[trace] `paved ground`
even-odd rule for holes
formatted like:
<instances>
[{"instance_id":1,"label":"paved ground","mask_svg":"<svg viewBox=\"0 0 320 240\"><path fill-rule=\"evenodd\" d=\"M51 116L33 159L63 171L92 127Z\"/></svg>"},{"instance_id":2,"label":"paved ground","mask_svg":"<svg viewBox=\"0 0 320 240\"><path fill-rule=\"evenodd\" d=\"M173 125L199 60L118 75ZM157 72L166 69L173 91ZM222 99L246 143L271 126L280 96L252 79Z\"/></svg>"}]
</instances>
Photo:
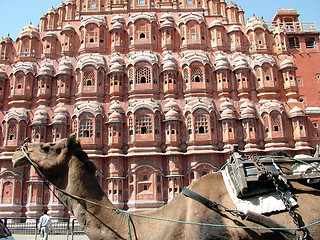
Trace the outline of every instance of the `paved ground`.
<instances>
[{"instance_id":1,"label":"paved ground","mask_svg":"<svg viewBox=\"0 0 320 240\"><path fill-rule=\"evenodd\" d=\"M36 239L34 235L25 235L13 234L14 239L17 240L38 240L40 239L39 235ZM66 235L49 235L49 240L72 240L71 236L69 234L68 239ZM75 235L73 238L73 240L89 240L89 238L85 235Z\"/></svg>"}]
</instances>

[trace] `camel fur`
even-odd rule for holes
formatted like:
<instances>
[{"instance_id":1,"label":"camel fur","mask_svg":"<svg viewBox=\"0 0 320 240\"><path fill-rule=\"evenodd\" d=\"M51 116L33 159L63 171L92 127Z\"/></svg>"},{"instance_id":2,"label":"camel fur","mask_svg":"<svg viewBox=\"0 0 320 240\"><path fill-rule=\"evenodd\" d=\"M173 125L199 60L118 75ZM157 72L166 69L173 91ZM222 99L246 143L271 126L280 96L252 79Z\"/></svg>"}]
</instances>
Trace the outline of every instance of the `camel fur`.
<instances>
[{"instance_id":1,"label":"camel fur","mask_svg":"<svg viewBox=\"0 0 320 240\"><path fill-rule=\"evenodd\" d=\"M71 135L68 139L63 139L56 143L28 143L28 153L34 164L51 183L63 191L58 193L64 203L74 215L90 239L94 240L117 239L128 239L128 223L126 214L113 211L107 208L115 208L104 193L95 176L95 166L82 149L80 144L75 135ZM258 230L224 227L218 227L200 226L169 222L140 217L132 215L130 219L131 239L152 240L164 239L168 240L189 239L279 239L278 235L271 231L265 230ZM181 194L163 207L153 211L141 213L146 216L190 222L205 223L233 226L260 227L260 226L227 213L220 213L210 210L200 203ZM296 211L306 225L320 220L320 190L300 183L293 183L294 187L293 192L299 205ZM221 173L214 173L207 175L192 183L189 188L197 193L230 209L236 209L227 192ZM296 228L288 212L283 212L270 216L287 228ZM19 148L13 156L13 163L15 167L22 167L31 164ZM320 228L318 224L309 228L310 236L315 239L320 238ZM69 196L72 195L86 199L90 202L75 199Z\"/></svg>"}]
</instances>

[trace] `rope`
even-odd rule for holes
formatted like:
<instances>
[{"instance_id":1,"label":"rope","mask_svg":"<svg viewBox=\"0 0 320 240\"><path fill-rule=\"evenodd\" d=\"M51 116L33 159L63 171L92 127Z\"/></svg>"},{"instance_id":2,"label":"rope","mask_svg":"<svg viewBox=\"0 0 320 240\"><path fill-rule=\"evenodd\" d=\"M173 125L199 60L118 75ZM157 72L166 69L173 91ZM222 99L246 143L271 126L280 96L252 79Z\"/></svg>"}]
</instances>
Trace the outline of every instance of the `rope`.
<instances>
[{"instance_id":1,"label":"rope","mask_svg":"<svg viewBox=\"0 0 320 240\"><path fill-rule=\"evenodd\" d=\"M302 229L305 229L315 225L320 224L320 221L318 221L300 228L276 228L258 227L238 226L229 225L217 224L203 223L191 222L187 222L185 221L168 219L155 217L143 215L135 213L131 213L127 211L118 209L116 212L119 213L117 214L123 213L138 217L144 218L161 221L176 223L192 225L204 226L215 227L219 227L247 229L266 230L283 230L294 231Z\"/></svg>"},{"instance_id":2,"label":"rope","mask_svg":"<svg viewBox=\"0 0 320 240\"><path fill-rule=\"evenodd\" d=\"M131 219L130 216L132 216L161 221L167 222L184 224L201 226L216 227L243 229L267 230L278 231L276 230L283 231L297 231L308 228L312 226L320 224L320 221L315 222L305 226L298 228L276 228L260 227L238 226L217 224L190 222L155 217L133 213L123 210L111 207L105 206L96 202L85 199L68 193L51 183L52 186L57 190L74 199L81 200L94 205L102 207L106 209L114 211L118 214L126 214L127 221L128 227L128 239L130 240L132 239L131 234L131 227L130 223ZM39 175L45 182L49 189L60 202L66 207L64 203L63 203L49 186L50 182L48 181L29 156L27 152L27 145L28 141L26 141L24 145L20 148L28 160L35 169ZM280 156L287 159L291 157L286 157ZM221 169L225 167L225 164ZM290 158L296 160L298 159Z\"/></svg>"}]
</instances>

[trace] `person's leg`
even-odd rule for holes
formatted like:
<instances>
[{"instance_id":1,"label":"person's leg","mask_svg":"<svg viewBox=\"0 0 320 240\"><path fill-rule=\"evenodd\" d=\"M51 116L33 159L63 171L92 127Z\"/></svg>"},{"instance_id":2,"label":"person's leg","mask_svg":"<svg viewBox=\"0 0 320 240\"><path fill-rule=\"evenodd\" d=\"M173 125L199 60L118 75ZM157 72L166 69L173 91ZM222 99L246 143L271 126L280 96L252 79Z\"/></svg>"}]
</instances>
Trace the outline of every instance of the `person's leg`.
<instances>
[{"instance_id":1,"label":"person's leg","mask_svg":"<svg viewBox=\"0 0 320 240\"><path fill-rule=\"evenodd\" d=\"M45 229L44 234L44 240L48 240L48 234L49 230L48 227L43 228Z\"/></svg>"},{"instance_id":2,"label":"person's leg","mask_svg":"<svg viewBox=\"0 0 320 240\"><path fill-rule=\"evenodd\" d=\"M45 227L41 227L40 232L40 238L43 239L44 239L45 233Z\"/></svg>"}]
</instances>

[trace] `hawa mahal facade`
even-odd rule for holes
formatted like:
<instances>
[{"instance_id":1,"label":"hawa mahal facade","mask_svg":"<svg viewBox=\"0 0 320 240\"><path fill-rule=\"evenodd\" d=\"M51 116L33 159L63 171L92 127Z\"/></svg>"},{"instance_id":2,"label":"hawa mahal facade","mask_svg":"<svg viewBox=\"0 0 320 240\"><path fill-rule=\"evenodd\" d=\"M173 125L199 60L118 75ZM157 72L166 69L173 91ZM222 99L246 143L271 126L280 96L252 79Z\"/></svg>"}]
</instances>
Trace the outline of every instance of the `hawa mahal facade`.
<instances>
[{"instance_id":1,"label":"hawa mahal facade","mask_svg":"<svg viewBox=\"0 0 320 240\"><path fill-rule=\"evenodd\" d=\"M320 49L319 34L314 23L302 23L296 10L279 9L270 23L256 17L244 21L244 11L234 3L221 0L67 0L57 8L52 7L40 20L40 26L29 25L22 29L15 41L5 36L0 43L0 217L39 217L44 209L48 209L51 216L59 217L68 216L67 211L53 196L32 168L14 169L10 160L14 151L29 136L33 142L57 141L76 131L84 149L97 164L97 176L106 194L115 205L132 211L160 207L180 193L183 187L207 173L218 171L228 160L229 152L235 145L248 154L266 155L276 151L283 151L293 156L297 154L312 154L320 138Z\"/></svg>"}]
</instances>

